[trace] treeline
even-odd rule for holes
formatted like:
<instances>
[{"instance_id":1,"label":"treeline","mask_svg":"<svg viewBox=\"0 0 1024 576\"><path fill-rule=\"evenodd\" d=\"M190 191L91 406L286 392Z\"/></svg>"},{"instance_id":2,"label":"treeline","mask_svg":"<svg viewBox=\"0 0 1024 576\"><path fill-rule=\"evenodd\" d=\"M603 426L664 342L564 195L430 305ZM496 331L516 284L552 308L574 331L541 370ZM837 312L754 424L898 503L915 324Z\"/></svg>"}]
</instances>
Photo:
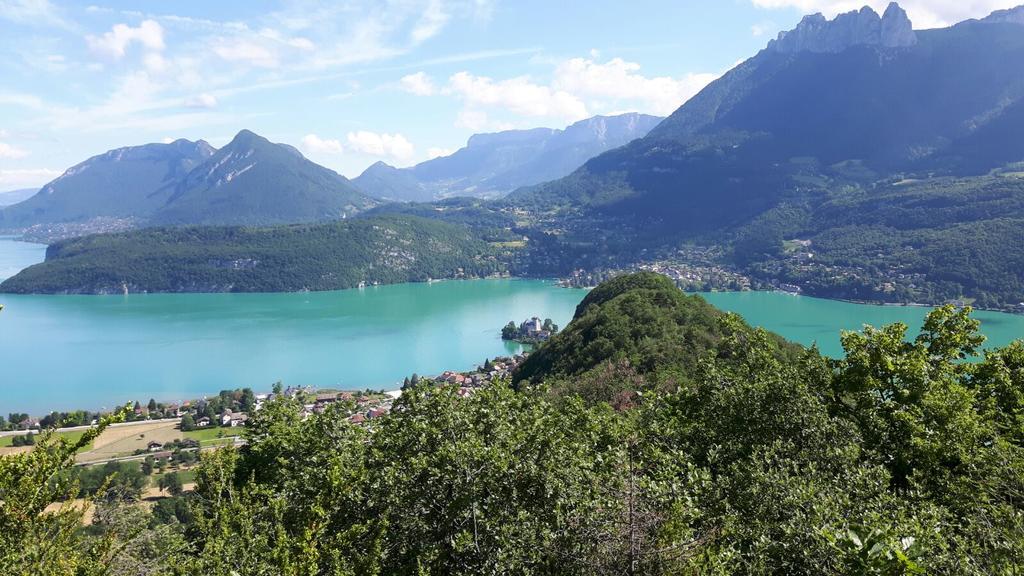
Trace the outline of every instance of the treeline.
<instances>
[{"instance_id":1,"label":"treeline","mask_svg":"<svg viewBox=\"0 0 1024 576\"><path fill-rule=\"evenodd\" d=\"M49 428L63 426L82 426L91 424L99 417L99 413L83 410L78 410L69 412L52 412L40 418L37 422L31 419L28 413L9 413L7 417L0 416L0 430L15 430L29 427L29 423L38 424L40 428Z\"/></svg>"},{"instance_id":2,"label":"treeline","mask_svg":"<svg viewBox=\"0 0 1024 576\"><path fill-rule=\"evenodd\" d=\"M299 401L281 396L265 404L248 424L245 446L205 454L196 475L196 491L160 508L160 522L143 521L129 529L107 502L86 536L69 527L78 517L43 514L27 488L54 470L72 447L50 438L29 454L0 460L0 567L12 573L91 574L96 567L146 566L150 574L887 574L1014 574L1024 562L1024 342L988 352L973 363L983 339L969 311L943 307L929 315L918 338L907 340L907 326L896 325L843 334L845 357L836 361L790 344L691 298L676 299L674 286L647 275L636 275L595 290L567 328L542 349L560 350L514 389L507 384L487 386L464 398L454 387L422 383L405 391L390 413L367 427L350 424L341 404L304 419ZM598 385L607 374L612 400L563 385L577 379ZM44 553L44 534L66 534L59 562ZM602 337L627 347L591 346ZM651 329L652 315L668 317Z\"/></svg>"},{"instance_id":3,"label":"treeline","mask_svg":"<svg viewBox=\"0 0 1024 576\"><path fill-rule=\"evenodd\" d=\"M2 291L24 293L119 293L126 289L131 292L261 292L355 288L362 283L392 283L467 276L483 276L506 271L508 267L494 248L468 229L418 217L394 215L329 223L258 228L225 227L155 228L117 234L91 236L59 242L49 247L46 262L27 269L0 285Z\"/></svg>"}]
</instances>

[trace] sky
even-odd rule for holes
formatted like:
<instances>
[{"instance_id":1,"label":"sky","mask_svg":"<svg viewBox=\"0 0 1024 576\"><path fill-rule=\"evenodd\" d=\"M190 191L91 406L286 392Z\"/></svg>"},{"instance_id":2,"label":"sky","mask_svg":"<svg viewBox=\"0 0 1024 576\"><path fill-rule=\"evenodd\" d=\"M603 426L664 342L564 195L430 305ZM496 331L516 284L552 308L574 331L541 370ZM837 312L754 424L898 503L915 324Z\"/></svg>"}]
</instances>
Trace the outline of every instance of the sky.
<instances>
[{"instance_id":1,"label":"sky","mask_svg":"<svg viewBox=\"0 0 1024 576\"><path fill-rule=\"evenodd\" d=\"M584 3L543 0L305 0L74 2L43 0L0 0L0 191L40 186L86 158L119 147L184 138L223 147L242 128L296 147L311 159L352 178L377 160L403 167L455 151L474 133L543 126L557 129L593 115L629 112L668 115L707 84L765 46L779 31L793 28L804 14L822 11L826 16L861 7L865 0L590 0ZM902 3L918 29L944 26L1024 1L974 0L908 0ZM866 2L880 12L888 2L871 0Z\"/></svg>"}]
</instances>

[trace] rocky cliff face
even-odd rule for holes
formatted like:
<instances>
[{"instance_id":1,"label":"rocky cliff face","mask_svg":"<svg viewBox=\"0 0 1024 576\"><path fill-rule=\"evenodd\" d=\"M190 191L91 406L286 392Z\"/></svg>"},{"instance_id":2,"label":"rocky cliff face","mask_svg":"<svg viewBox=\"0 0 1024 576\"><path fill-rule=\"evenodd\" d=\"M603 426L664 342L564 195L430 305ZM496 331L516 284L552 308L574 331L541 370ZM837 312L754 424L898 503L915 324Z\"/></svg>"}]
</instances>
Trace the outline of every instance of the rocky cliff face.
<instances>
[{"instance_id":1,"label":"rocky cliff face","mask_svg":"<svg viewBox=\"0 0 1024 576\"><path fill-rule=\"evenodd\" d=\"M806 16L794 30L780 33L777 39L769 43L768 49L784 53L795 53L805 51L824 53L836 53L856 45L872 45L894 48L916 45L917 38L906 12L894 2L890 4L882 17L867 5L860 10L838 15L835 19L829 21L820 13Z\"/></svg>"},{"instance_id":2,"label":"rocky cliff face","mask_svg":"<svg viewBox=\"0 0 1024 576\"><path fill-rule=\"evenodd\" d=\"M996 11L989 16L983 19L982 21L988 23L1011 23L1024 25L1024 5L1015 8Z\"/></svg>"}]
</instances>

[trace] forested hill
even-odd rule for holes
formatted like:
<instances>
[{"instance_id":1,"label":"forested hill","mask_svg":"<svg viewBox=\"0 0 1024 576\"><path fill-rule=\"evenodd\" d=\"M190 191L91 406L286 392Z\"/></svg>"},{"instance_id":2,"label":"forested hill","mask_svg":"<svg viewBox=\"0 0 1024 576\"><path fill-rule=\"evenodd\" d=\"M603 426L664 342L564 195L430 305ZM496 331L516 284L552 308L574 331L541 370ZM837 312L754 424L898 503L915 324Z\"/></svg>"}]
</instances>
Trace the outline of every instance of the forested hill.
<instances>
[{"instance_id":1,"label":"forested hill","mask_svg":"<svg viewBox=\"0 0 1024 576\"><path fill-rule=\"evenodd\" d=\"M527 359L514 374L516 384L547 382L552 389L565 396L579 395L589 402L629 403L634 392L671 388L692 382L703 356L720 347L726 335L741 335L745 339L750 338L754 331L739 318L722 313L697 295L686 295L664 276L649 272L621 276L603 283L588 294L579 305L572 322ZM779 358L794 359L800 347L786 342L780 337L771 336L768 341Z\"/></svg>"},{"instance_id":2,"label":"forested hill","mask_svg":"<svg viewBox=\"0 0 1024 576\"><path fill-rule=\"evenodd\" d=\"M918 338L906 339L906 325L872 328L842 336L846 356L835 361L798 347L780 355L779 340L687 297L676 298L653 276L627 276L596 288L567 328L570 338L541 348L553 366L615 366L615 345L621 342L638 361L606 379L579 378L571 367L517 391L501 381L470 389L423 380L395 401L390 412L357 424L351 417L366 410L342 400L308 415L303 398L278 394L249 416L244 444L203 452L193 491L149 504L116 482L95 497L94 521L82 530L83 506L47 507L75 495L74 452L94 440L95 431L74 442L54 436L38 439L32 452L0 458L0 573L56 575L131 573L198 575L310 574L611 576L616 575L814 575L1015 574L1024 563L1024 342L967 362L982 341L969 311L945 307L930 313ZM689 377L654 387L645 384L671 365L686 366ZM602 397L610 381L617 387L609 400ZM610 321L593 331L595 314Z\"/></svg>"},{"instance_id":3,"label":"forested hill","mask_svg":"<svg viewBox=\"0 0 1024 576\"><path fill-rule=\"evenodd\" d=\"M156 228L106 235L95 235L58 242L48 247L46 262L30 267L0 285L0 291L18 293L71 293L94 294L130 292L254 292L343 289L356 287L361 283L392 283L467 276L483 276L507 271L506 261L497 250L464 228L410 216L382 216L329 223L270 227L206 227Z\"/></svg>"}]
</instances>

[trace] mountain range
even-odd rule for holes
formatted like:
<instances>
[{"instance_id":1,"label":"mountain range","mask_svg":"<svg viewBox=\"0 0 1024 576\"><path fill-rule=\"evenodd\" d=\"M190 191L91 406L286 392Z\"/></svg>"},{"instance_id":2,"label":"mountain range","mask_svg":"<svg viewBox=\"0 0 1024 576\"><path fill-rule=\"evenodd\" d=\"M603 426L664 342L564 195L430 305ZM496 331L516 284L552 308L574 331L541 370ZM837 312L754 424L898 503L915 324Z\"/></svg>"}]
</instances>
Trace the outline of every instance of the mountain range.
<instances>
[{"instance_id":1,"label":"mountain range","mask_svg":"<svg viewBox=\"0 0 1024 576\"><path fill-rule=\"evenodd\" d=\"M290 145L276 144L248 130L240 131L230 143L218 150L204 141L185 140L114 149L78 164L28 198L18 196L0 211L0 230L42 229L43 239L161 225L265 225L336 220L352 216L385 201L427 201L454 196L491 197L503 195L518 187L564 176L595 155L646 134L662 119L637 113L610 117L596 117L575 123L564 130L542 128L473 135L468 146L447 157L439 158L403 170L377 162L354 181L312 162Z\"/></svg>"},{"instance_id":2,"label":"mountain range","mask_svg":"<svg viewBox=\"0 0 1024 576\"><path fill-rule=\"evenodd\" d=\"M597 116L574 123L563 130L540 128L473 135L466 146L450 155L426 161L410 168L398 169L381 162L372 165L352 182L368 195L384 200L425 202L458 196L485 198L501 197L520 187L532 185L568 175L590 158L644 136L664 118L635 113L613 116Z\"/></svg>"},{"instance_id":3,"label":"mountain range","mask_svg":"<svg viewBox=\"0 0 1024 576\"><path fill-rule=\"evenodd\" d=\"M329 220L348 217L377 203L363 195L345 177L305 159L294 147L273 143L244 129L229 144L218 150L202 140L194 142L182 139L166 144L150 144L113 150L91 158L69 169L30 198L0 211L0 229L16 230L36 225L85 224L99 220L122 219L134 226L194 224L270 224Z\"/></svg>"},{"instance_id":4,"label":"mountain range","mask_svg":"<svg viewBox=\"0 0 1024 576\"><path fill-rule=\"evenodd\" d=\"M0 207L15 204L24 201L37 193L39 189L33 188L29 188L27 189L19 189L0 192Z\"/></svg>"},{"instance_id":5,"label":"mountain range","mask_svg":"<svg viewBox=\"0 0 1024 576\"><path fill-rule=\"evenodd\" d=\"M593 157L566 177L519 188L499 200L449 199L428 204L381 204L354 194L336 210L308 210L288 217L315 218L364 209L374 217L391 212L431 218L474 229L480 238L502 247L511 273L551 277L577 270L614 270L656 261L745 276L758 286L785 286L819 296L886 302L968 301L983 307L1016 310L1024 306L1024 131L1024 77L1017 63L1024 62L1024 6L942 29L914 30L905 12L894 3L881 15L868 8L829 19L811 15L701 91L642 137ZM438 182L486 165L461 190L499 189L481 182L513 181L502 158L520 158L515 167L530 166L527 142L572 140L571 134L599 134L614 119L586 122L561 132L539 130L477 136L459 153L404 170L377 165L354 182L383 197L409 199L449 193L425 190L421 182ZM220 222L232 213L233 197L207 192L248 176L247 146L199 159L187 178L173 179L172 192L156 185L167 204L149 216L151 223ZM214 216L174 217L173 204L194 199L202 200L203 212ZM305 166L293 150L268 144L277 156ZM234 164L222 174L213 170L223 157ZM327 180L341 190L345 180ZM8 208L4 215L24 209L21 205Z\"/></svg>"}]
</instances>

